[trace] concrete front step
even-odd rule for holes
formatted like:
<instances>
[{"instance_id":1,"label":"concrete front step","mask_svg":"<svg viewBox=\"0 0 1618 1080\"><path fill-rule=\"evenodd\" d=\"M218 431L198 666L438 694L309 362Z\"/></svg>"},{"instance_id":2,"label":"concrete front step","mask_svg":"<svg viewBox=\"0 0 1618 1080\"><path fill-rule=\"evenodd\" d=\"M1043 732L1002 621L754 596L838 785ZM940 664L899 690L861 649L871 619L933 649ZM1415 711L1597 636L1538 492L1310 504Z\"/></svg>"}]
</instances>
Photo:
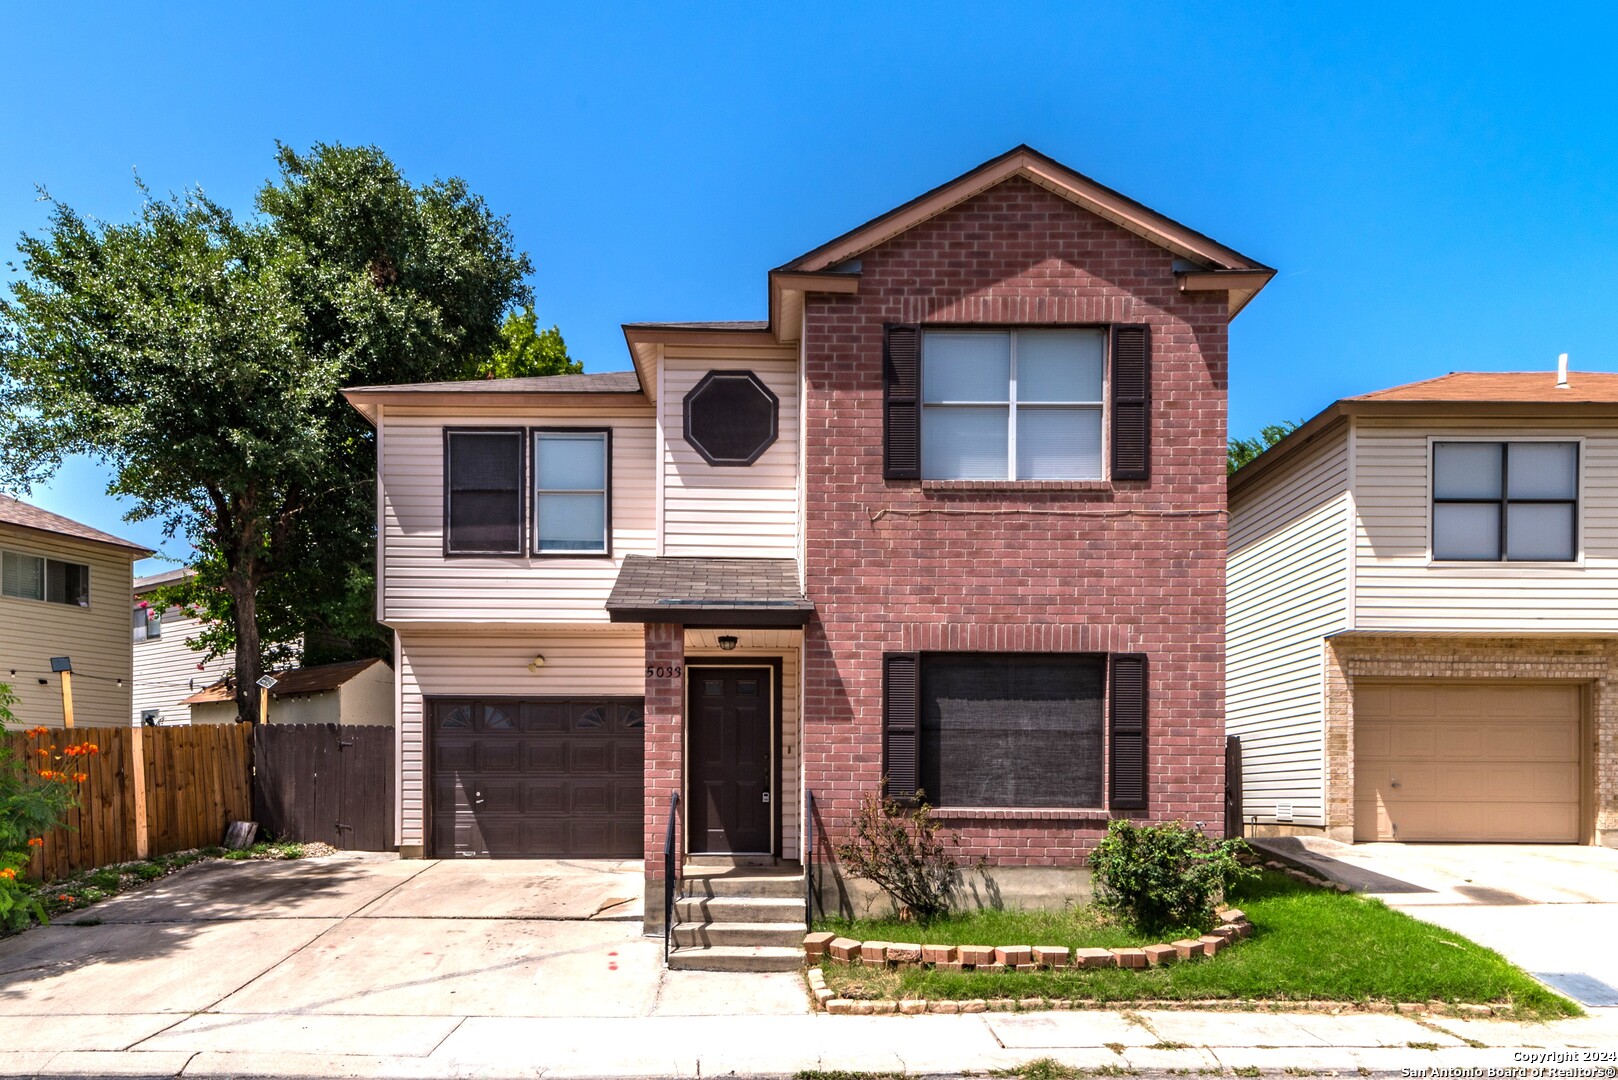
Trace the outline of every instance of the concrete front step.
<instances>
[{"instance_id":1,"label":"concrete front step","mask_svg":"<svg viewBox=\"0 0 1618 1080\"><path fill-rule=\"evenodd\" d=\"M729 868L722 870L703 870L687 867L682 883L683 894L688 897L722 897L797 898L801 904L804 894L804 880L801 873L789 872L783 873L744 868Z\"/></svg>"},{"instance_id":2,"label":"concrete front step","mask_svg":"<svg viewBox=\"0 0 1618 1080\"><path fill-rule=\"evenodd\" d=\"M739 972L781 972L798 970L804 962L803 949L774 946L721 946L717 947L689 947L672 950L667 965L672 970L724 971Z\"/></svg>"},{"instance_id":3,"label":"concrete front step","mask_svg":"<svg viewBox=\"0 0 1618 1080\"><path fill-rule=\"evenodd\" d=\"M676 924L672 931L672 941L678 947L697 946L770 946L801 949L806 932L806 926L801 922L720 922Z\"/></svg>"},{"instance_id":4,"label":"concrete front step","mask_svg":"<svg viewBox=\"0 0 1618 1080\"><path fill-rule=\"evenodd\" d=\"M740 923L767 923L802 922L804 915L804 905L801 898L705 896L686 896L675 901L675 908L678 922L699 924L713 922Z\"/></svg>"}]
</instances>

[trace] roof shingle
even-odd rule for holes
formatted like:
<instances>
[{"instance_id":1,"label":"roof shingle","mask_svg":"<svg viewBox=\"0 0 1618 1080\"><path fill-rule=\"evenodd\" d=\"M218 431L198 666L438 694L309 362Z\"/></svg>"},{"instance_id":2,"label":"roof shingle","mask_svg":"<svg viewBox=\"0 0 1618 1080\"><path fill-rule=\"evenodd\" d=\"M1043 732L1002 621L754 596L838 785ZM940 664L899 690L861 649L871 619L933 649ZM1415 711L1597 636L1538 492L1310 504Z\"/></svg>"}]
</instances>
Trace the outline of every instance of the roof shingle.
<instances>
[{"instance_id":1,"label":"roof shingle","mask_svg":"<svg viewBox=\"0 0 1618 1080\"><path fill-rule=\"evenodd\" d=\"M605 606L612 621L639 622L659 621L692 625L803 625L816 609L799 588L796 562L792 559L658 557L627 555Z\"/></svg>"},{"instance_id":2,"label":"roof shingle","mask_svg":"<svg viewBox=\"0 0 1618 1080\"><path fill-rule=\"evenodd\" d=\"M635 393L641 393L639 378L633 370L608 372L499 379L479 379L350 387L344 393Z\"/></svg>"},{"instance_id":3,"label":"roof shingle","mask_svg":"<svg viewBox=\"0 0 1618 1080\"><path fill-rule=\"evenodd\" d=\"M1569 372L1567 388L1557 388L1555 371L1528 372L1458 372L1343 399L1347 401L1511 402L1546 403L1618 403L1618 372Z\"/></svg>"},{"instance_id":4,"label":"roof shingle","mask_svg":"<svg viewBox=\"0 0 1618 1080\"><path fill-rule=\"evenodd\" d=\"M337 689L373 666L383 662L378 657L360 660L293 669L276 675L277 684L270 692L274 698L315 693ZM234 689L228 680L221 681L185 699L182 703L187 705L226 702L234 699Z\"/></svg>"},{"instance_id":5,"label":"roof shingle","mask_svg":"<svg viewBox=\"0 0 1618 1080\"><path fill-rule=\"evenodd\" d=\"M152 550L143 546L24 502L13 497L0 495L0 523L124 548L137 553L142 557L153 554Z\"/></svg>"}]
</instances>

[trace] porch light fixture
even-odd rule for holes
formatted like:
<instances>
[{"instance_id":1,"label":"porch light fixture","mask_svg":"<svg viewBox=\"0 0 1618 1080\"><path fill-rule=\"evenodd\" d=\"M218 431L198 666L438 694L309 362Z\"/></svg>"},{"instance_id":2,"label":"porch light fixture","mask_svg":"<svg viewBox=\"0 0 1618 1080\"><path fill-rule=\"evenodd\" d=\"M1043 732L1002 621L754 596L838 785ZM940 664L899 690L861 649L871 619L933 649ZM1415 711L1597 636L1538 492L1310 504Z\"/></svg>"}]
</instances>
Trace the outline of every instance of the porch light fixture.
<instances>
[{"instance_id":1,"label":"porch light fixture","mask_svg":"<svg viewBox=\"0 0 1618 1080\"><path fill-rule=\"evenodd\" d=\"M734 651L738 645L738 637L731 635L720 635L717 640L719 647L722 651Z\"/></svg>"},{"instance_id":2,"label":"porch light fixture","mask_svg":"<svg viewBox=\"0 0 1618 1080\"><path fill-rule=\"evenodd\" d=\"M527 666L529 671L536 674L546 663L545 658L542 654L537 654Z\"/></svg>"}]
</instances>

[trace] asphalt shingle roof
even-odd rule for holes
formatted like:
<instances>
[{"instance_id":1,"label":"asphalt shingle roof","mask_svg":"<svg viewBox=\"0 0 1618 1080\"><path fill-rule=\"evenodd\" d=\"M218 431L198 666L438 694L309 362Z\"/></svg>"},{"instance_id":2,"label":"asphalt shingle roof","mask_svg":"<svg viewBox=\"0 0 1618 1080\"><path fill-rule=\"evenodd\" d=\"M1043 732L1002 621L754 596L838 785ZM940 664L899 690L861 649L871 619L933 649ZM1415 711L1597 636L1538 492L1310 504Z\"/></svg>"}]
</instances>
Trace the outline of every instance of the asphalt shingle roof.
<instances>
[{"instance_id":1,"label":"asphalt shingle roof","mask_svg":"<svg viewBox=\"0 0 1618 1080\"><path fill-rule=\"evenodd\" d=\"M274 675L278 683L270 692L273 698L322 692L337 689L382 660L376 658L293 669ZM187 698L182 704L200 704L231 701L234 697L234 689L228 680L221 681Z\"/></svg>"},{"instance_id":2,"label":"asphalt shingle roof","mask_svg":"<svg viewBox=\"0 0 1618 1080\"><path fill-rule=\"evenodd\" d=\"M151 550L141 545L118 537L65 517L23 502L13 497L0 495L0 523L121 547L138 553L143 556L152 554Z\"/></svg>"},{"instance_id":3,"label":"asphalt shingle roof","mask_svg":"<svg viewBox=\"0 0 1618 1080\"><path fill-rule=\"evenodd\" d=\"M477 393L641 393L639 378L634 371L609 372L499 379L480 379L351 387L346 392Z\"/></svg>"},{"instance_id":4,"label":"asphalt shingle roof","mask_svg":"<svg viewBox=\"0 0 1618 1080\"><path fill-rule=\"evenodd\" d=\"M718 619L729 617L735 622L802 625L815 609L799 587L795 559L656 557L627 555L605 606L614 621L661 621L690 623L698 619L706 625L719 625Z\"/></svg>"}]
</instances>

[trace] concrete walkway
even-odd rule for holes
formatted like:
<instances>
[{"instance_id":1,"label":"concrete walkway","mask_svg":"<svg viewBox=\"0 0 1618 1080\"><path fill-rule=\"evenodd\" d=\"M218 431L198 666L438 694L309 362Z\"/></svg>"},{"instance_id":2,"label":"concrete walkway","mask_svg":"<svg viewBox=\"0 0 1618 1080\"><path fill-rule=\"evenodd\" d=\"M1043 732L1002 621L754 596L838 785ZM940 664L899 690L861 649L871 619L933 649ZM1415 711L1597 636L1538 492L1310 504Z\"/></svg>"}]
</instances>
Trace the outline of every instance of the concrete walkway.
<instances>
[{"instance_id":1,"label":"concrete walkway","mask_svg":"<svg viewBox=\"0 0 1618 1080\"><path fill-rule=\"evenodd\" d=\"M341 856L293 863L212 863L199 866L54 925L0 942L0 1075L191 1076L524 1077L787 1075L804 1070L954 1074L1011 1068L1045 1057L1091 1069L1225 1073L1281 1070L1380 1074L1420 1068L1508 1068L1549 1047L1585 1047L1618 1055L1618 1009L1550 1026L1382 1015L1102 1011L903 1017L832 1017L810 1012L800 976L663 971L660 942L641 937L636 903L641 887L639 864L432 862Z\"/></svg>"}]
</instances>

